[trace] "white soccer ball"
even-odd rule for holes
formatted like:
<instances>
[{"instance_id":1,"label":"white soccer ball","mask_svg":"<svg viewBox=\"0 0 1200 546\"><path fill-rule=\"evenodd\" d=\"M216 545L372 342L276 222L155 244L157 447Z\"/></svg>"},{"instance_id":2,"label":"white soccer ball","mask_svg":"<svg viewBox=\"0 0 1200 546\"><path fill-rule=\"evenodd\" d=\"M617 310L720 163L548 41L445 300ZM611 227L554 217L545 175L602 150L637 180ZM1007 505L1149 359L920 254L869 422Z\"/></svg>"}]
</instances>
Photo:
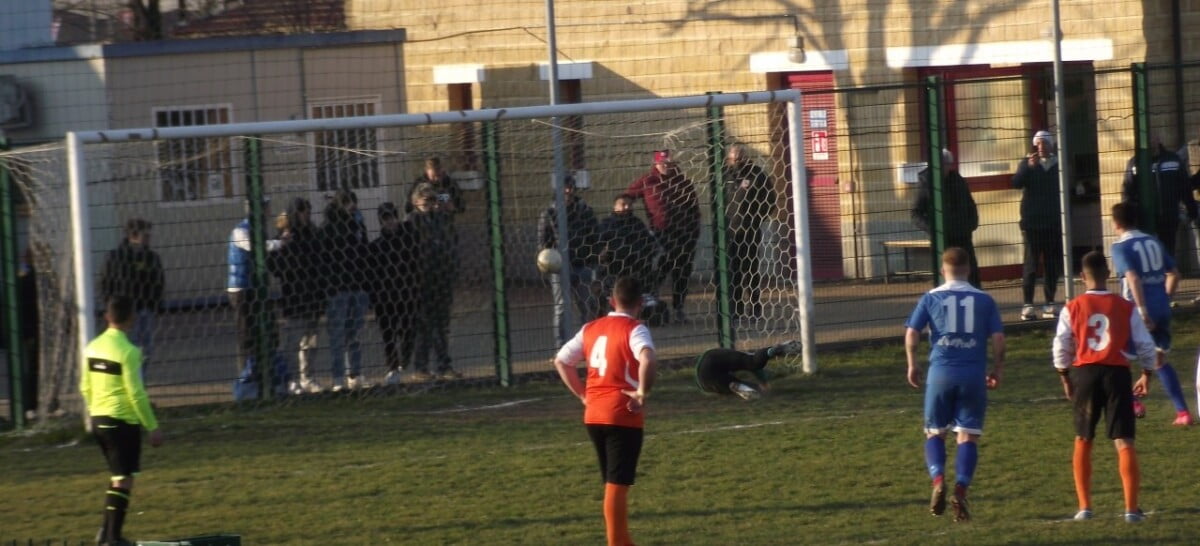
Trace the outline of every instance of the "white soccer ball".
<instances>
[{"instance_id":1,"label":"white soccer ball","mask_svg":"<svg viewBox=\"0 0 1200 546\"><path fill-rule=\"evenodd\" d=\"M538 254L536 260L537 267L540 272L544 274L552 274L560 272L562 265L562 257L558 250L551 248L541 250Z\"/></svg>"}]
</instances>

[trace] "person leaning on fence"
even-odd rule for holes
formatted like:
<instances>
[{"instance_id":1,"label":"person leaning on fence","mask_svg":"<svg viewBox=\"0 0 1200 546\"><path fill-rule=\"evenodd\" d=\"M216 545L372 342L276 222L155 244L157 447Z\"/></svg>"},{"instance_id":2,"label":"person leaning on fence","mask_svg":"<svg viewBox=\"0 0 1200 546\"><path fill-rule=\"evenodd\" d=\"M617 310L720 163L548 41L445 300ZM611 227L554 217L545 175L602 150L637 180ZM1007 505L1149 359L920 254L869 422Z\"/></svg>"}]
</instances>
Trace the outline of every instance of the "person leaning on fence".
<instances>
[{"instance_id":1,"label":"person leaning on fence","mask_svg":"<svg viewBox=\"0 0 1200 546\"><path fill-rule=\"evenodd\" d=\"M462 258L457 253L457 237L454 227L451 213L441 211L437 192L431 184L419 184L413 194L412 201L414 210L409 219L417 239L417 280L420 292L416 323L417 334L413 360L416 379L428 380L434 377L429 370L430 351L434 353L438 363L437 374L443 379L456 379L463 376L451 366L448 335L453 299L453 291L457 273L457 265Z\"/></svg>"},{"instance_id":2,"label":"person leaning on fence","mask_svg":"<svg viewBox=\"0 0 1200 546\"><path fill-rule=\"evenodd\" d=\"M563 183L570 259L565 262L569 265L570 291L581 323L589 321L598 315L599 301L593 291L593 283L595 279L595 269L599 260L599 226L592 208L578 195L574 176L565 176ZM554 306L554 327L556 346L560 346L566 341L569 334L564 319L565 309L563 288L560 282L561 276L557 273L549 273L544 275L551 284ZM540 216L538 222L539 250L558 248L556 202L552 201Z\"/></svg>"},{"instance_id":3,"label":"person leaning on fence","mask_svg":"<svg viewBox=\"0 0 1200 546\"><path fill-rule=\"evenodd\" d=\"M1037 131L1032 140L1035 150L1020 162L1012 181L1013 188L1023 190L1020 206L1020 225L1024 248L1022 320L1033 320L1039 317L1033 304L1038 265L1040 260L1043 270L1043 291L1045 299L1041 314L1041 318L1054 318L1056 310L1054 303L1058 283L1060 279L1064 256L1062 239L1058 158L1056 154L1055 139L1048 131Z\"/></svg>"},{"instance_id":4,"label":"person leaning on fence","mask_svg":"<svg viewBox=\"0 0 1200 546\"><path fill-rule=\"evenodd\" d=\"M943 173L942 188L944 248L957 247L966 251L969 257L970 269L969 283L976 288L981 288L976 252L973 243L973 232L979 227L979 218L977 206L972 196L967 182L958 171L954 155L948 150L942 149ZM918 173L918 195L910 216L914 225L932 238L933 234L934 208L934 199L930 169L926 168Z\"/></svg>"},{"instance_id":5,"label":"person leaning on fence","mask_svg":"<svg viewBox=\"0 0 1200 546\"><path fill-rule=\"evenodd\" d=\"M256 302L256 288L253 284L255 263L252 247L251 226L249 216L251 203L248 198L245 204L247 217L239 221L230 234L227 253L227 292L231 308L235 315L237 338L237 359L236 371L240 376L245 369L248 361L255 352L255 318L258 314L267 312L266 302ZM277 251L283 245L279 239L269 239L264 243L268 253ZM263 197L261 205L264 220L269 217L270 198ZM252 376L257 378L257 371Z\"/></svg>"},{"instance_id":6,"label":"person leaning on fence","mask_svg":"<svg viewBox=\"0 0 1200 546\"><path fill-rule=\"evenodd\" d=\"M99 545L134 545L123 537L123 526L131 498L135 475L140 471L142 429L148 432L151 445L155 447L162 445L164 438L145 389L140 370L142 362L141 350L130 342L127 333L133 328L135 317L133 301L124 297L115 297L107 301L104 317L109 327L86 346L81 364L79 390L90 418L91 432L108 464L111 479L105 496L103 525L97 538Z\"/></svg>"},{"instance_id":7,"label":"person leaning on fence","mask_svg":"<svg viewBox=\"0 0 1200 546\"><path fill-rule=\"evenodd\" d=\"M324 222L319 232L321 246L324 286L329 298L326 313L331 353L331 371L334 391L363 388L368 386L362 371L362 351L359 335L365 323L365 315L369 303L366 289L369 273L366 268L368 249L367 233L364 224L356 218L356 200L349 190L338 190L326 209Z\"/></svg>"},{"instance_id":8,"label":"person leaning on fence","mask_svg":"<svg viewBox=\"0 0 1200 546\"><path fill-rule=\"evenodd\" d=\"M391 202L385 202L378 207L377 212L381 229L380 235L370 243L369 252L370 297L374 309L384 346L384 356L388 371L384 382L389 385L399 384L402 370L406 368L412 356L416 340L415 321L418 293L417 279L418 255L416 232L412 221L401 222L398 208Z\"/></svg>"},{"instance_id":9,"label":"person leaning on fence","mask_svg":"<svg viewBox=\"0 0 1200 546\"><path fill-rule=\"evenodd\" d=\"M148 221L137 217L126 220L124 238L116 249L109 252L106 258L100 284L102 301L117 297L127 297L133 302L135 310L135 321L131 340L143 351L143 375L152 355L152 340L156 313L162 304L165 281L164 268L159 254L150 248L152 224Z\"/></svg>"},{"instance_id":10,"label":"person leaning on fence","mask_svg":"<svg viewBox=\"0 0 1200 546\"><path fill-rule=\"evenodd\" d=\"M723 176L729 198L727 209L730 282L735 315L742 317L760 318L764 315L761 302L760 246L762 235L762 226L775 204L776 196L769 177L765 171L749 159L744 144L734 144L728 149Z\"/></svg>"},{"instance_id":11,"label":"person leaning on fence","mask_svg":"<svg viewBox=\"0 0 1200 546\"><path fill-rule=\"evenodd\" d=\"M1157 212L1155 234L1169 255L1176 259L1176 244L1177 232L1181 218L1185 218L1189 222L1195 222L1197 217L1197 205L1188 175L1188 165L1174 152L1167 149L1163 144L1161 135L1155 133L1151 138L1151 150L1154 155L1150 160L1151 175L1149 180L1156 198L1152 205ZM1132 204L1145 211L1145 205L1139 188L1137 168L1137 159L1136 155L1128 160L1122 187L1122 202Z\"/></svg>"},{"instance_id":12,"label":"person leaning on fence","mask_svg":"<svg viewBox=\"0 0 1200 546\"><path fill-rule=\"evenodd\" d=\"M270 254L267 259L268 270L279 279L281 295L280 308L284 323L284 346L286 351L295 350L299 379L288 389L295 394L306 392L321 392L322 388L315 379L313 364L316 353L319 323L325 307L325 294L321 279L321 249L317 231L311 219L311 204L306 198L296 197L289 204L280 235L282 244L279 250Z\"/></svg>"},{"instance_id":13,"label":"person leaning on fence","mask_svg":"<svg viewBox=\"0 0 1200 546\"><path fill-rule=\"evenodd\" d=\"M656 292L657 287L666 277L672 280L672 308L674 321L682 323L688 321L684 308L694 263L694 257L700 229L700 213L699 202L694 185L677 166L669 150L654 151L654 161L652 169L632 183L624 193L644 200L651 229L664 252L659 278L649 287L650 292Z\"/></svg>"},{"instance_id":14,"label":"person leaning on fence","mask_svg":"<svg viewBox=\"0 0 1200 546\"><path fill-rule=\"evenodd\" d=\"M631 209L635 199L627 194L620 194L614 200L612 214L599 223L599 256L602 293L610 293L617 279L624 277L631 277L644 287L651 281L654 256L657 252L654 236L646 225Z\"/></svg>"},{"instance_id":15,"label":"person leaning on fence","mask_svg":"<svg viewBox=\"0 0 1200 546\"><path fill-rule=\"evenodd\" d=\"M408 194L409 198L405 205L405 212L411 214L414 210L413 199L420 184L429 184L434 190L439 210L452 216L465 212L465 202L460 189L450 176L443 169L440 158L435 156L425 159L423 172L413 182Z\"/></svg>"}]
</instances>

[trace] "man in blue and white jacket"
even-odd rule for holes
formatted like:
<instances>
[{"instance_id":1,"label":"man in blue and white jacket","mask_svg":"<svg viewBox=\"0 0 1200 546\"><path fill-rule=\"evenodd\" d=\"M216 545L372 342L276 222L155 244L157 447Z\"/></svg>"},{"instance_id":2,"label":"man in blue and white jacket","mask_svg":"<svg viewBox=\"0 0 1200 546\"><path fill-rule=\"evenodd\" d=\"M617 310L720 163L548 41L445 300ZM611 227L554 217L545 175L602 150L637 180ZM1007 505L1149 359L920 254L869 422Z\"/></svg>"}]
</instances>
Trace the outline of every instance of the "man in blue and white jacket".
<instances>
[{"instance_id":1,"label":"man in blue and white jacket","mask_svg":"<svg viewBox=\"0 0 1200 546\"><path fill-rule=\"evenodd\" d=\"M253 279L254 261L251 243L252 239L249 219L250 201L246 200L246 216L232 229L228 242L227 259L228 263L227 282L227 289L230 305L236 316L238 346L236 372L241 373L250 355L254 354L254 335L253 328L255 312L265 311L265 307L255 308ZM269 253L281 248L281 242L277 239L266 240L266 248ZM269 198L263 198L263 219L269 217Z\"/></svg>"}]
</instances>

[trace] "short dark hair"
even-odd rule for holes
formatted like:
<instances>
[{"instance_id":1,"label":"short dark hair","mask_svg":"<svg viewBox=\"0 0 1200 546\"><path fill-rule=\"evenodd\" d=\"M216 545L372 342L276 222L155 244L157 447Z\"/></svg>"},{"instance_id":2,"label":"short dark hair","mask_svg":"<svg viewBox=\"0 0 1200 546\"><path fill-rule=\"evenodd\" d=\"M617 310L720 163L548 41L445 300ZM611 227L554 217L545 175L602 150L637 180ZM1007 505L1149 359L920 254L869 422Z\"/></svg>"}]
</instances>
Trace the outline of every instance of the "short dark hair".
<instances>
[{"instance_id":1,"label":"short dark hair","mask_svg":"<svg viewBox=\"0 0 1200 546\"><path fill-rule=\"evenodd\" d=\"M441 169L441 161L439 157L435 156L429 156L424 161L424 168L432 168Z\"/></svg>"},{"instance_id":2,"label":"short dark hair","mask_svg":"<svg viewBox=\"0 0 1200 546\"><path fill-rule=\"evenodd\" d=\"M395 204L391 202L383 202L377 209L377 214L380 222L391 219L395 219L399 217L399 212Z\"/></svg>"},{"instance_id":3,"label":"short dark hair","mask_svg":"<svg viewBox=\"0 0 1200 546\"><path fill-rule=\"evenodd\" d=\"M618 279L613 288L612 296L621 307L629 308L634 307L639 303L642 297L642 289L641 285L635 278L625 276Z\"/></svg>"},{"instance_id":4,"label":"short dark hair","mask_svg":"<svg viewBox=\"0 0 1200 546\"><path fill-rule=\"evenodd\" d=\"M139 235L152 230L152 223L140 217L135 217L127 220L125 226L125 232L127 237Z\"/></svg>"},{"instance_id":5,"label":"short dark hair","mask_svg":"<svg viewBox=\"0 0 1200 546\"><path fill-rule=\"evenodd\" d=\"M125 323L129 321L132 317L134 312L132 299L124 296L115 296L108 299L105 310L109 319L118 324Z\"/></svg>"},{"instance_id":6,"label":"short dark hair","mask_svg":"<svg viewBox=\"0 0 1200 546\"><path fill-rule=\"evenodd\" d=\"M1117 203L1112 206L1111 212L1114 222L1121 227L1127 229L1132 227L1136 224L1137 218L1137 210L1135 206L1127 203Z\"/></svg>"},{"instance_id":7,"label":"short dark hair","mask_svg":"<svg viewBox=\"0 0 1200 546\"><path fill-rule=\"evenodd\" d=\"M965 267L969 265L969 257L967 253L963 248L957 247L949 247L942 253L942 264L949 265L955 267Z\"/></svg>"},{"instance_id":8,"label":"short dark hair","mask_svg":"<svg viewBox=\"0 0 1200 546\"><path fill-rule=\"evenodd\" d=\"M1109 269L1106 257L1101 251L1093 250L1084 255L1082 259L1082 268L1091 278L1107 278L1109 273Z\"/></svg>"},{"instance_id":9,"label":"short dark hair","mask_svg":"<svg viewBox=\"0 0 1200 546\"><path fill-rule=\"evenodd\" d=\"M635 197L629 194L625 193L621 193L614 198L614 202L623 200L628 201L632 203L636 201Z\"/></svg>"}]
</instances>

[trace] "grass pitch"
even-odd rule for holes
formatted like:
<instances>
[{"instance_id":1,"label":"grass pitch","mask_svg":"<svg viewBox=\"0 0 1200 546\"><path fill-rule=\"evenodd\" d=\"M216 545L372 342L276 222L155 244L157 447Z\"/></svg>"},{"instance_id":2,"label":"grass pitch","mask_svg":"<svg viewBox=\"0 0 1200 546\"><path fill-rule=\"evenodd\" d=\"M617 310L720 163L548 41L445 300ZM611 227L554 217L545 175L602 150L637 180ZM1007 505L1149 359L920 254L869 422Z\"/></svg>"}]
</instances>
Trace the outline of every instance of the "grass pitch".
<instances>
[{"instance_id":1,"label":"grass pitch","mask_svg":"<svg viewBox=\"0 0 1200 546\"><path fill-rule=\"evenodd\" d=\"M962 524L928 515L928 483L922 454L921 393L905 385L902 347L890 345L822 355L819 375L777 379L770 396L756 403L700 395L686 370L666 373L650 402L646 441L631 504L631 532L639 544L689 544L970 543L1091 544L1121 542L1200 544L1197 450L1200 430L1171 428L1173 410L1155 381L1147 418L1139 422L1138 451L1143 477L1142 506L1151 515L1144 524L1125 525L1119 476L1112 444L1101 440L1094 451L1094 521L1068 522L1075 509L1071 472L1072 430L1070 412L1050 364L1048 331L1011 336L1009 364L1001 390L994 390L971 498L974 521ZM126 528L130 538L168 538L222 532L242 534L244 544L600 544L604 541L599 474L581 422L581 406L557 384L546 382L505 389L466 390L360 400L329 398L247 409L227 407L173 411L161 416L169 443L159 450L146 449ZM106 472L96 446L69 429L0 438L0 541L30 538L90 539L99 525ZM1200 343L1195 316L1176 320L1176 366L1193 405L1194 349Z\"/></svg>"}]
</instances>

